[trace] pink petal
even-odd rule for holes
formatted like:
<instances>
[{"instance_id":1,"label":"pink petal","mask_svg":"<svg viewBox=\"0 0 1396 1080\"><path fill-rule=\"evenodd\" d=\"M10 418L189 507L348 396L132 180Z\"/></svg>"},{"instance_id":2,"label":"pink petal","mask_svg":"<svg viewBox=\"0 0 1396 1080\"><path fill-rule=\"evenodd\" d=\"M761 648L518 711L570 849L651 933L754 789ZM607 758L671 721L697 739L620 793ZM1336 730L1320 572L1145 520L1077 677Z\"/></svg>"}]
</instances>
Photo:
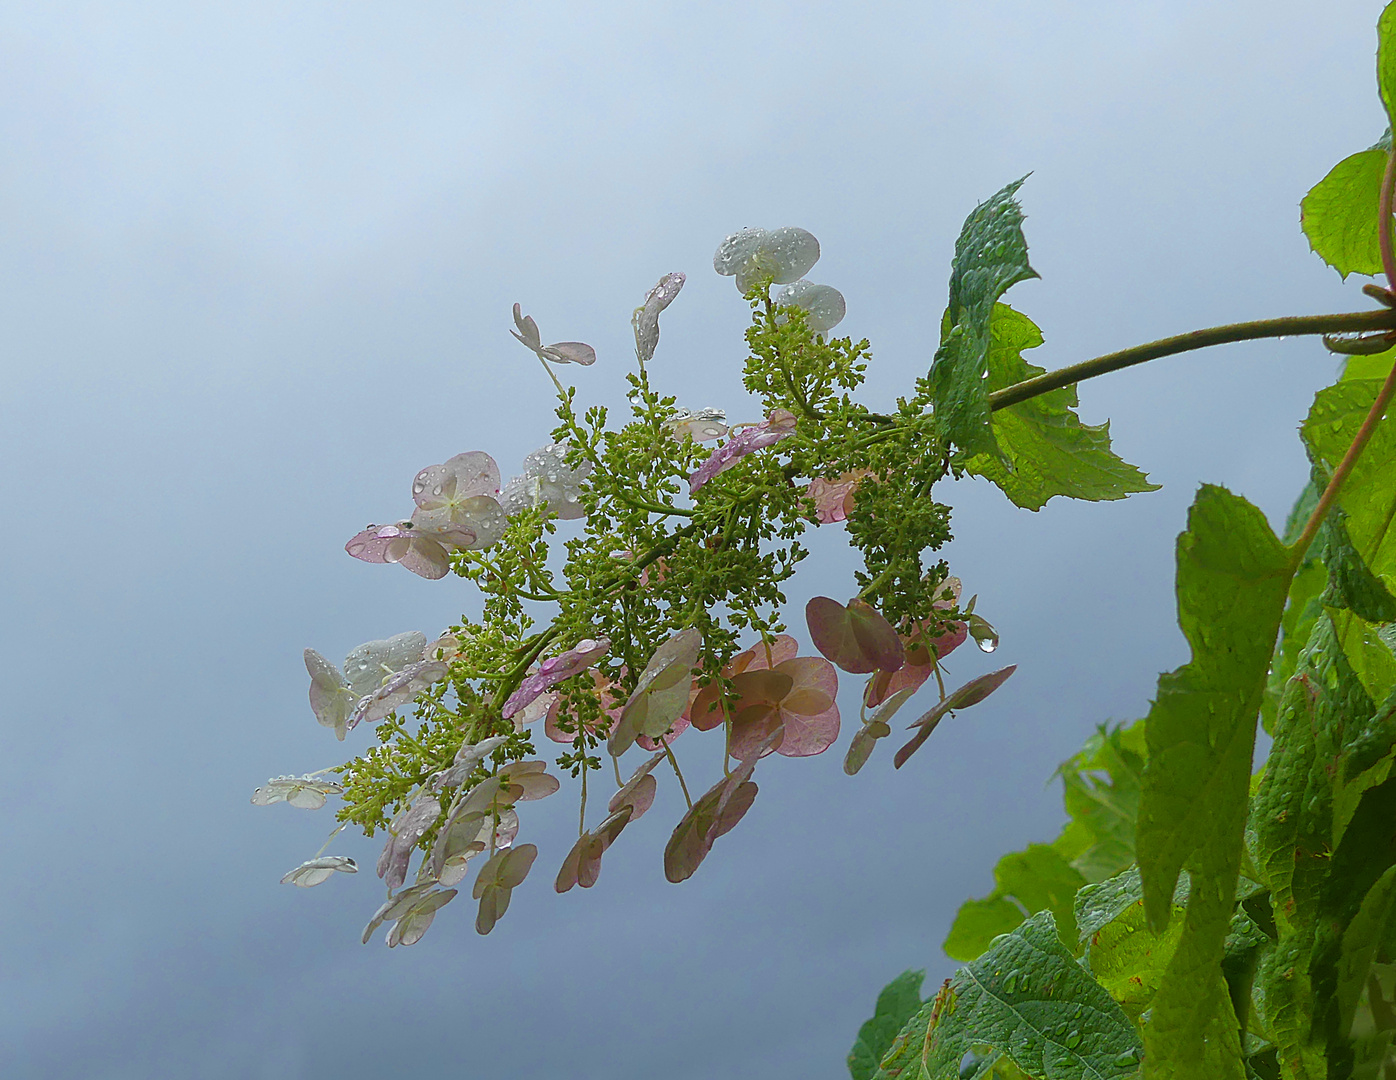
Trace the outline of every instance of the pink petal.
<instances>
[{"instance_id":1,"label":"pink petal","mask_svg":"<svg viewBox=\"0 0 1396 1080\"><path fill-rule=\"evenodd\" d=\"M733 467L743 457L753 452L767 447L795 433L796 417L786 409L772 409L766 421L743 429L714 451L710 457L690 476L690 494L694 493L716 475Z\"/></svg>"},{"instance_id":2,"label":"pink petal","mask_svg":"<svg viewBox=\"0 0 1396 1080\"><path fill-rule=\"evenodd\" d=\"M778 716L785 727L785 735L775 749L783 756L792 757L812 756L823 752L837 739L841 722L837 703L837 674L832 664L825 660L813 657L799 657L784 662L776 669L792 676L794 688L781 704ZM817 712L807 712L812 708L819 708Z\"/></svg>"},{"instance_id":3,"label":"pink petal","mask_svg":"<svg viewBox=\"0 0 1396 1080\"><path fill-rule=\"evenodd\" d=\"M408 864L413 850L418 840L439 815L441 810L440 802L432 795L426 794L419 797L394 825L389 827L389 837L377 864L377 872L390 889L396 889L404 883Z\"/></svg>"},{"instance_id":4,"label":"pink petal","mask_svg":"<svg viewBox=\"0 0 1396 1080\"><path fill-rule=\"evenodd\" d=\"M910 726L918 731L894 756L894 767L899 769L919 747L925 743L943 717L953 710L969 707L982 701L1001 685L1016 669L1015 665L978 677L963 685Z\"/></svg>"},{"instance_id":5,"label":"pink petal","mask_svg":"<svg viewBox=\"0 0 1396 1080\"><path fill-rule=\"evenodd\" d=\"M386 563L388 547L396 540L404 535L404 530L396 525L370 525L350 539L345 546L346 552L352 556L363 561L375 563Z\"/></svg>"},{"instance_id":6,"label":"pink petal","mask_svg":"<svg viewBox=\"0 0 1396 1080\"><path fill-rule=\"evenodd\" d=\"M536 672L526 677L506 702L502 711L503 718L508 719L553 686L590 668L610 650L610 639L583 639L573 648L556 657L544 661Z\"/></svg>"},{"instance_id":7,"label":"pink petal","mask_svg":"<svg viewBox=\"0 0 1396 1080\"><path fill-rule=\"evenodd\" d=\"M561 363L576 363L580 365L587 366L594 364L597 357L594 349L589 344L568 341L556 343L546 346L542 351L546 358Z\"/></svg>"},{"instance_id":8,"label":"pink petal","mask_svg":"<svg viewBox=\"0 0 1396 1080\"><path fill-rule=\"evenodd\" d=\"M628 805L620 810L612 813L593 830L583 834L569 852L555 880L555 890L559 893L566 893L576 884L584 888L591 888L599 878L602 856L632 818L632 808Z\"/></svg>"},{"instance_id":9,"label":"pink petal","mask_svg":"<svg viewBox=\"0 0 1396 1080\"><path fill-rule=\"evenodd\" d=\"M822 478L815 478L806 489L806 495L816 503L816 517L820 524L838 523L845 520L852 510L854 502L854 493L864 477L870 474L870 470L855 470L841 474L838 479L832 481Z\"/></svg>"},{"instance_id":10,"label":"pink petal","mask_svg":"<svg viewBox=\"0 0 1396 1080\"><path fill-rule=\"evenodd\" d=\"M819 652L844 670L857 675L879 670L895 672L904 664L904 648L901 640L890 623L866 602L855 598L846 607L827 597L814 597L807 603L806 618L812 640Z\"/></svg>"},{"instance_id":11,"label":"pink petal","mask_svg":"<svg viewBox=\"0 0 1396 1080\"><path fill-rule=\"evenodd\" d=\"M671 745L680 734L690 726L690 718L686 715L682 715L672 723L669 731L664 737L667 743ZM636 739L636 744L649 751L653 752L662 748L657 738L652 738L641 733Z\"/></svg>"}]
</instances>

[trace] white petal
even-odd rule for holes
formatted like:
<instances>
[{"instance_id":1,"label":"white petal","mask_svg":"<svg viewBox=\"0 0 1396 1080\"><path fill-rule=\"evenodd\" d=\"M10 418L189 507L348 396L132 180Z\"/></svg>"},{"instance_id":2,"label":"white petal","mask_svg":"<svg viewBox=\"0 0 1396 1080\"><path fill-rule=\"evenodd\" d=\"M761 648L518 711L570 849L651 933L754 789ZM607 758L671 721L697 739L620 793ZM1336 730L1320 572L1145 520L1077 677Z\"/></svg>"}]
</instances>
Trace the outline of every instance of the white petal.
<instances>
[{"instance_id":1,"label":"white petal","mask_svg":"<svg viewBox=\"0 0 1396 1080\"><path fill-rule=\"evenodd\" d=\"M336 872L357 873L357 865L353 859L345 856L324 856L306 861L288 873L281 879L281 883L290 883L302 887L312 887L326 881Z\"/></svg>"},{"instance_id":2,"label":"white petal","mask_svg":"<svg viewBox=\"0 0 1396 1080\"><path fill-rule=\"evenodd\" d=\"M379 687L387 676L421 659L427 642L425 634L413 631L396 635L388 639L371 641L358 646L346 656L344 670L348 685L356 697L361 697Z\"/></svg>"}]
</instances>

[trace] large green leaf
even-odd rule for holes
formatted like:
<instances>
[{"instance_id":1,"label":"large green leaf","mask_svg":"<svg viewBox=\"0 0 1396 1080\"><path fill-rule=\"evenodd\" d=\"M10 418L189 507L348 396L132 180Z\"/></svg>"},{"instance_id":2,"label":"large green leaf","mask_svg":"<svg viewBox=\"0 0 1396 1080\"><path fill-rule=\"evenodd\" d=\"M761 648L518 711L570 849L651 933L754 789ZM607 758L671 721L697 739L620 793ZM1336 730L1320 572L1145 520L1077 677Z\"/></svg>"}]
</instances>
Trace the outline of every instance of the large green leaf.
<instances>
[{"instance_id":1,"label":"large green leaf","mask_svg":"<svg viewBox=\"0 0 1396 1080\"><path fill-rule=\"evenodd\" d=\"M968 215L957 242L950 280L947 330L924 383L945 439L968 453L999 453L990 425L987 378L991 335L990 325L996 301L1013 284L1039 275L1029 266L1026 242L1021 229L1023 214L1014 196L1023 179L1006 186Z\"/></svg>"},{"instance_id":2,"label":"large green leaf","mask_svg":"<svg viewBox=\"0 0 1396 1080\"><path fill-rule=\"evenodd\" d=\"M1396 903L1396 866L1389 866L1367 892L1358 911L1343 933L1337 973L1336 1003L1338 1011L1338 1026L1341 1031L1349 1031L1373 961L1385 936L1391 913Z\"/></svg>"},{"instance_id":3,"label":"large green leaf","mask_svg":"<svg viewBox=\"0 0 1396 1080\"><path fill-rule=\"evenodd\" d=\"M1146 1030L1150 1076L1242 1078L1238 1029L1219 967L1232 914L1247 812L1255 728L1276 636L1294 568L1290 554L1254 506L1222 488L1204 484L1197 495L1177 547L1178 619L1193 654L1189 664L1160 678L1156 700L1146 720L1148 762L1144 774L1136 839L1150 929L1160 934L1169 923L1177 877L1186 866L1192 873L1192 888L1178 945L1154 998L1151 1022Z\"/></svg>"},{"instance_id":4,"label":"large green leaf","mask_svg":"<svg viewBox=\"0 0 1396 1080\"><path fill-rule=\"evenodd\" d=\"M1141 1049L1136 1029L1118 1005L1061 943L1051 912L1042 911L1002 938L980 959L960 970L897 1039L878 1076L923 1080L957 1080L965 1055L987 1051L986 1062L1001 1054L1030 1076L1067 1080L1106 1080L1136 1071Z\"/></svg>"},{"instance_id":5,"label":"large green leaf","mask_svg":"<svg viewBox=\"0 0 1396 1080\"><path fill-rule=\"evenodd\" d=\"M1301 224L1313 250L1344 277L1351 273L1377 275L1382 269L1377 230L1380 187L1388 154L1385 150L1369 149L1342 159L1301 201Z\"/></svg>"},{"instance_id":6,"label":"large green leaf","mask_svg":"<svg viewBox=\"0 0 1396 1080\"><path fill-rule=\"evenodd\" d=\"M908 970L884 987L878 996L874 1016L863 1024L847 1060L849 1070L853 1080L869 1080L877 1073L880 1061L887 1052L897 1035L922 1006L921 988L925 975L924 970Z\"/></svg>"},{"instance_id":7,"label":"large green leaf","mask_svg":"<svg viewBox=\"0 0 1396 1080\"><path fill-rule=\"evenodd\" d=\"M1158 489L1143 472L1112 453L1108 424L1084 425L1074 411L1079 402L1075 386L1068 386L1000 410L992 416L992 431L1002 454L979 453L966 462L966 469L997 484L1016 505L1036 511L1055 495L1094 501L1123 499L1132 493ZM1041 332L1028 317L1001 302L993 307L987 363L987 391L994 391L1043 373L1046 369L1027 363L1020 354L1043 343Z\"/></svg>"},{"instance_id":8,"label":"large green leaf","mask_svg":"<svg viewBox=\"0 0 1396 1080\"><path fill-rule=\"evenodd\" d=\"M1362 963L1362 949L1374 949L1380 934L1376 909L1390 901L1376 896L1363 917L1363 902L1396 857L1390 822L1396 818L1396 785L1390 778L1396 746L1395 701L1376 709L1339 643L1332 615L1320 615L1278 711L1274 745L1252 807L1252 829L1254 857L1271 891L1279 942L1260 972L1261 999L1285 1075L1293 1078L1342 1077L1349 1074L1355 1054L1348 1036L1355 1001L1352 970Z\"/></svg>"},{"instance_id":9,"label":"large green leaf","mask_svg":"<svg viewBox=\"0 0 1396 1080\"><path fill-rule=\"evenodd\" d=\"M1149 930L1144 910L1142 885L1137 868L1131 868L1107 881L1085 887L1078 894L1075 908L1081 940L1087 944L1085 961L1098 980L1134 1020L1149 1006L1176 949L1182 930L1182 920L1172 919L1163 934L1156 936ZM1180 913L1187 897L1188 878L1185 872L1180 878L1174 899L1175 913Z\"/></svg>"},{"instance_id":10,"label":"large green leaf","mask_svg":"<svg viewBox=\"0 0 1396 1080\"><path fill-rule=\"evenodd\" d=\"M1130 726L1101 727L1077 754L1060 766L1057 772L1064 784L1064 803L1070 819L1054 845L1089 882L1103 881L1135 863L1135 829L1143 770L1147 752L1144 721L1137 721Z\"/></svg>"},{"instance_id":11,"label":"large green leaf","mask_svg":"<svg viewBox=\"0 0 1396 1080\"><path fill-rule=\"evenodd\" d=\"M1076 932L1073 905L1076 892L1087 880L1051 845L1033 844L1023 851L1009 854L1000 859L995 868L995 888L989 897L965 904L960 910L943 946L947 955L956 960L972 960L984 953L993 938L1017 926L1027 915L1048 909L1054 913L1068 941L1076 943Z\"/></svg>"},{"instance_id":12,"label":"large green leaf","mask_svg":"<svg viewBox=\"0 0 1396 1080\"><path fill-rule=\"evenodd\" d=\"M1383 10L1378 23L1378 42L1377 73L1380 96L1392 126L1396 128L1396 97L1396 3L1389 3Z\"/></svg>"},{"instance_id":13,"label":"large green leaf","mask_svg":"<svg viewBox=\"0 0 1396 1080\"><path fill-rule=\"evenodd\" d=\"M1373 436L1347 479L1338 502L1346 514L1345 525L1352 543L1368 568L1389 584L1396 579L1396 529L1392 529L1396 506L1396 418L1389 414L1378 423ZM1381 383L1379 379L1353 379L1340 382L1319 392L1301 431L1313 460L1331 474L1343 458L1376 399Z\"/></svg>"},{"instance_id":14,"label":"large green leaf","mask_svg":"<svg viewBox=\"0 0 1396 1080\"><path fill-rule=\"evenodd\" d=\"M1312 1036L1324 1044L1330 1080L1344 1080L1351 1075L1355 1052L1350 1039L1351 1005L1356 1006L1348 980L1354 968L1368 966L1371 952L1364 961L1360 954L1375 950L1391 906L1390 884L1382 885L1396 861L1396 840L1391 822L1396 821L1396 780L1389 780L1366 791L1332 856L1320 895L1310 965L1315 1004Z\"/></svg>"},{"instance_id":15,"label":"large green leaf","mask_svg":"<svg viewBox=\"0 0 1396 1080\"><path fill-rule=\"evenodd\" d=\"M1350 610L1356 615L1371 622L1390 622L1396 620L1396 602L1384 583L1368 567L1353 543L1346 525L1346 512L1336 506L1324 521L1320 533L1322 560L1328 572L1328 587L1320 601L1326 605Z\"/></svg>"},{"instance_id":16,"label":"large green leaf","mask_svg":"<svg viewBox=\"0 0 1396 1080\"><path fill-rule=\"evenodd\" d=\"M1396 478L1396 417L1389 412L1377 427L1341 492L1339 504L1344 514L1343 525L1354 554L1389 594L1396 582ZM1331 473L1343 458L1374 403L1382 382L1377 379L1346 379L1319 392L1301 431L1311 458L1320 469ZM1396 689L1396 658L1378 631L1359 618L1343 613L1337 620L1339 641L1370 695L1379 701Z\"/></svg>"}]
</instances>

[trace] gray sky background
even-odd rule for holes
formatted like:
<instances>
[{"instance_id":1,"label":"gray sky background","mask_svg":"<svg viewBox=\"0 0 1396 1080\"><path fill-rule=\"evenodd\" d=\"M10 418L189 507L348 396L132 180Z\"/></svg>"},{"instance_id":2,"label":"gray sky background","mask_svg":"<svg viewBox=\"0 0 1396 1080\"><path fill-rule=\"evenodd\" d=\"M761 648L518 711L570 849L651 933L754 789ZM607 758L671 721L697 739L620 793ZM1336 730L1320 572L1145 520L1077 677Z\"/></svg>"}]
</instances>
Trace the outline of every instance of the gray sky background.
<instances>
[{"instance_id":1,"label":"gray sky background","mask_svg":"<svg viewBox=\"0 0 1396 1080\"><path fill-rule=\"evenodd\" d=\"M1035 359L1051 367L1186 329L1239 319L1367 306L1309 253L1296 221L1298 199L1334 163L1382 133L1372 69L1376 0L1197 2L664 3L11 3L0 9L0 507L0 648L8 676L1 712L0 1069L8 1078L369 1078L392 1075L643 1078L834 1077L880 986L909 965L950 973L939 944L960 901L986 892L999 854L1055 835L1063 813L1048 774L1101 721L1142 715L1159 672L1186 659L1172 616L1172 544L1198 481L1225 482L1280 518L1304 478L1295 427L1335 364L1313 340L1230 347L1116 375L1081 388L1086 419L1113 418L1117 448L1165 487L1123 503L1016 511L992 488L970 481L940 493L957 507L950 562L1004 636L995 658L1020 670L992 700L958 718L898 774L885 748L856 779L841 774L841 752L765 766L755 809L681 888L663 881L660 851L680 805L674 790L610 852L598 887L558 898L549 887L576 820L571 791L525 809L541 862L494 934L478 939L466 896L410 950L357 943L381 892L371 870L379 843L345 835L334 845L369 871L303 891L276 882L324 839L331 815L247 803L266 777L343 760L306 706L305 645L337 658L358 642L414 628L432 634L475 603L468 586L351 561L341 546L362 524L401 512L415 470L466 449L488 449L508 475L552 426L545 376L505 331L517 299L552 337L591 341L601 360L573 374L583 401L619 402L631 349L628 314L662 272L687 270L689 286L664 317L657 378L684 403L745 411L738 378L745 307L709 264L721 236L745 225L808 227L825 252L812 276L848 297L845 332L873 340L867 402L885 405L930 362L955 233L973 205L1021 174L1036 281L1010 293L1047 335ZM843 533L826 527L790 599L851 591ZM679 744L699 777L717 769L714 747ZM990 669L990 657L953 656L956 678Z\"/></svg>"}]
</instances>

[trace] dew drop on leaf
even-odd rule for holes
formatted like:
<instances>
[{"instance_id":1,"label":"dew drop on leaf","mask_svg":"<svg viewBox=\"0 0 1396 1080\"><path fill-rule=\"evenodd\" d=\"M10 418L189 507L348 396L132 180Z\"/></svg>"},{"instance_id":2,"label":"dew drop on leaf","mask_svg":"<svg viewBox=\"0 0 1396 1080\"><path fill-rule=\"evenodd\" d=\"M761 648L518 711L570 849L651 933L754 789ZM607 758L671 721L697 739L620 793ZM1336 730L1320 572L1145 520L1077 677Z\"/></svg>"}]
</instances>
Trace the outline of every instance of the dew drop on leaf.
<instances>
[{"instance_id":1,"label":"dew drop on leaf","mask_svg":"<svg viewBox=\"0 0 1396 1080\"><path fill-rule=\"evenodd\" d=\"M1132 1049L1119 1053L1114 1060L1114 1064L1119 1067L1124 1068L1130 1067L1136 1064L1139 1060L1137 1051Z\"/></svg>"},{"instance_id":2,"label":"dew drop on leaf","mask_svg":"<svg viewBox=\"0 0 1396 1080\"><path fill-rule=\"evenodd\" d=\"M1017 987L1018 975L1012 971L1005 980L1003 986L1004 992L1010 994L1014 993Z\"/></svg>"},{"instance_id":3,"label":"dew drop on leaf","mask_svg":"<svg viewBox=\"0 0 1396 1080\"><path fill-rule=\"evenodd\" d=\"M1065 1044L1068 1049L1075 1049L1081 1044L1081 1035L1079 1031L1073 1030L1066 1036Z\"/></svg>"}]
</instances>

